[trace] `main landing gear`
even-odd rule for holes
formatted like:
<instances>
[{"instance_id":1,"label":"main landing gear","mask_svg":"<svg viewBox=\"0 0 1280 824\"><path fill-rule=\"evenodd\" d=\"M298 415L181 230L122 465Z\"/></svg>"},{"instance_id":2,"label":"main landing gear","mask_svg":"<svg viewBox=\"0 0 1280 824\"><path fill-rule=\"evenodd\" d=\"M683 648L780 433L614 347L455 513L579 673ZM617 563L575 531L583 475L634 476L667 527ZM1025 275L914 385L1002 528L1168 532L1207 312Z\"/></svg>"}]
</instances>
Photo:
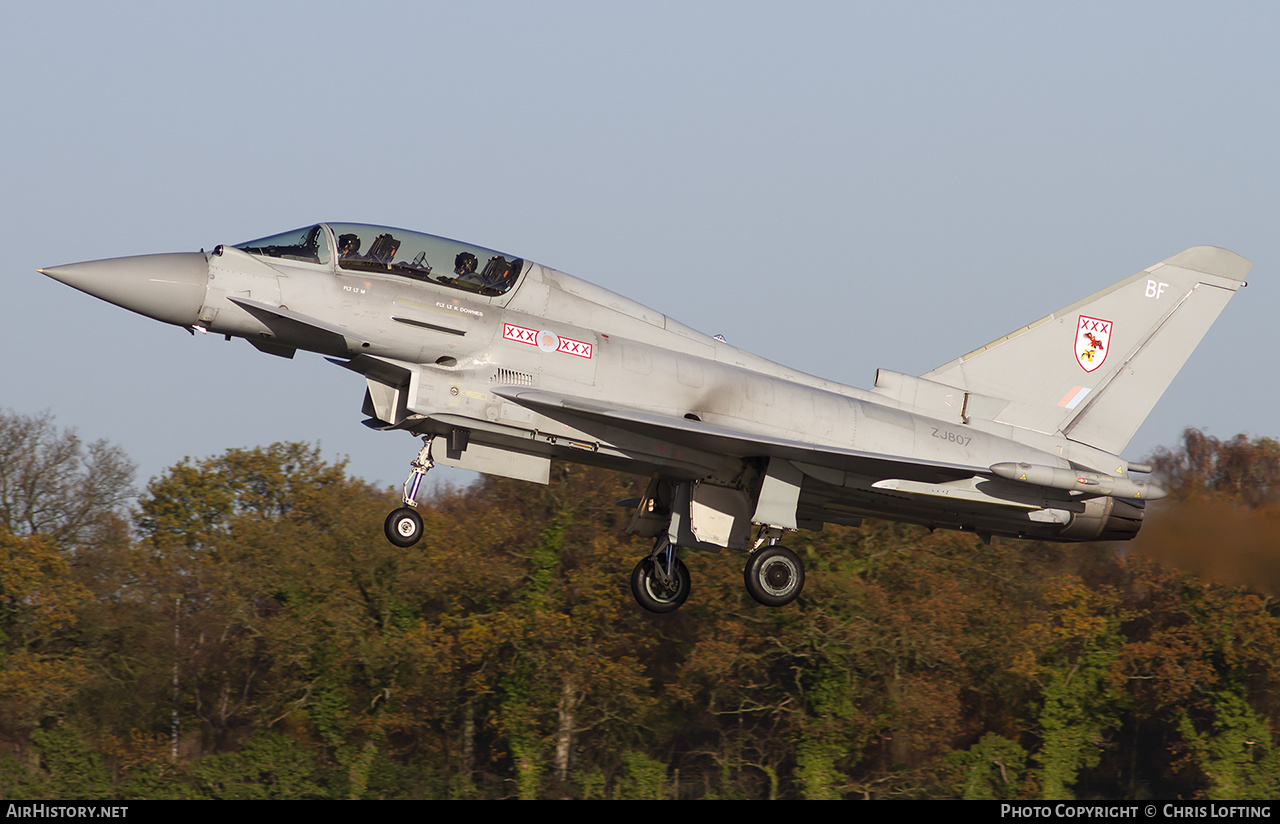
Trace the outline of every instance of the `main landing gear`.
<instances>
[{"instance_id":1,"label":"main landing gear","mask_svg":"<svg viewBox=\"0 0 1280 824\"><path fill-rule=\"evenodd\" d=\"M404 484L403 497L404 505L389 514L384 524L384 531L387 538L395 546L406 548L418 542L422 536L424 528L422 518L415 510L418 491L421 483L426 474L434 465L431 455L431 437L423 437L424 444L418 455L411 463L411 474Z\"/></svg>"},{"instance_id":2,"label":"main landing gear","mask_svg":"<svg viewBox=\"0 0 1280 824\"><path fill-rule=\"evenodd\" d=\"M805 580L803 565L799 557L792 550L777 544L768 544L757 549L749 556L744 569L744 580L747 591L755 600L766 606L779 607L791 603L802 591Z\"/></svg>"},{"instance_id":3,"label":"main landing gear","mask_svg":"<svg viewBox=\"0 0 1280 824\"><path fill-rule=\"evenodd\" d=\"M804 587L805 575L802 561L793 551L775 542L776 538L762 539L757 547L749 556L744 568L744 581L747 592L758 602L766 606L779 607L789 604L799 596ZM665 537L659 537L652 553L637 564L631 575L631 589L636 601L646 610L659 614L673 612L683 604L690 594L691 582L688 570L676 555L677 547L673 547Z\"/></svg>"},{"instance_id":4,"label":"main landing gear","mask_svg":"<svg viewBox=\"0 0 1280 824\"><path fill-rule=\"evenodd\" d=\"M631 576L631 590L638 603L646 610L657 613L670 613L679 608L687 599L691 589L691 579L686 566L676 555L677 547L672 546L665 538L659 538L651 555L641 560L634 569Z\"/></svg>"},{"instance_id":5,"label":"main landing gear","mask_svg":"<svg viewBox=\"0 0 1280 824\"><path fill-rule=\"evenodd\" d=\"M763 526L758 534L754 549L748 557L743 572L745 588L754 600L768 607L782 607L794 601L801 593L805 580L804 564L794 552L778 543L783 528ZM678 554L679 548L669 542L664 518L657 521L661 532L656 539L652 552L635 566L630 577L631 591L637 602L647 611L662 614L674 612L684 604L691 592L691 575ZM422 448L411 464L411 473L404 483L403 505L389 514L384 525L385 536L394 546L406 548L420 541L424 531L423 520L416 510L416 500L423 478L434 465L431 455L432 437L424 437ZM654 535L655 530L644 534Z\"/></svg>"}]
</instances>

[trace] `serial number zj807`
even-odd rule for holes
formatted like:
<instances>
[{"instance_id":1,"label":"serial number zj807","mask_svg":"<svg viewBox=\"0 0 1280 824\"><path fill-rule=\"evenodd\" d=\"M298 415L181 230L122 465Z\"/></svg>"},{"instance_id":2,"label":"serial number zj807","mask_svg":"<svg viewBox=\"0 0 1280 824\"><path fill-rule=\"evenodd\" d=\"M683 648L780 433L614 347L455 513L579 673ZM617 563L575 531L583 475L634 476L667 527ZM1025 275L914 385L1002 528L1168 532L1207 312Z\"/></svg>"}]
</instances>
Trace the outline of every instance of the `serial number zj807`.
<instances>
[{"instance_id":1,"label":"serial number zj807","mask_svg":"<svg viewBox=\"0 0 1280 824\"><path fill-rule=\"evenodd\" d=\"M968 445L971 441L971 436L956 433L936 428L932 428L932 437L964 446Z\"/></svg>"}]
</instances>

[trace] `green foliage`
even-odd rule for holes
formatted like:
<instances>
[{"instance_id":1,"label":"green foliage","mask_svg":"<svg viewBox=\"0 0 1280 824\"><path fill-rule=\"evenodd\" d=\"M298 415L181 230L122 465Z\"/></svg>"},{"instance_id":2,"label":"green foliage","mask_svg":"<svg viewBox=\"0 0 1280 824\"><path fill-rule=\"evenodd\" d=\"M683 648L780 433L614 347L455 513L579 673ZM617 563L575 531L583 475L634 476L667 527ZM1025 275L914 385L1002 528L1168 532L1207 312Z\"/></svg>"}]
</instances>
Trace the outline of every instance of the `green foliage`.
<instances>
[{"instance_id":1,"label":"green foliage","mask_svg":"<svg viewBox=\"0 0 1280 824\"><path fill-rule=\"evenodd\" d=\"M536 745L522 738L513 738L510 743L511 755L515 772L517 790L516 797L520 800L534 800L538 799L542 767L541 756Z\"/></svg>"},{"instance_id":2,"label":"green foliage","mask_svg":"<svg viewBox=\"0 0 1280 824\"><path fill-rule=\"evenodd\" d=\"M106 748L118 776L116 791L120 799L157 800L184 800L202 797L196 782L185 764L174 761L171 756L171 743L165 736L142 734L135 731L127 744L118 743Z\"/></svg>"},{"instance_id":3,"label":"green foliage","mask_svg":"<svg viewBox=\"0 0 1280 824\"><path fill-rule=\"evenodd\" d=\"M1096 767L1100 761L1107 731L1118 725L1120 704L1125 695L1115 680L1115 667L1123 641L1114 618L1109 614L1113 603L1108 590L1091 591L1069 580L1049 593L1058 608L1052 631L1052 642L1041 663L1040 678L1043 684L1043 702L1037 717L1041 745L1034 757L1040 768L1041 797L1047 800L1072 798L1071 788L1081 770Z\"/></svg>"},{"instance_id":4,"label":"green foliage","mask_svg":"<svg viewBox=\"0 0 1280 824\"><path fill-rule=\"evenodd\" d=\"M603 770L599 765L592 765L580 771L577 777L578 797L583 800L605 799L606 778Z\"/></svg>"},{"instance_id":5,"label":"green foliage","mask_svg":"<svg viewBox=\"0 0 1280 824\"><path fill-rule=\"evenodd\" d=\"M531 556L532 568L529 587L529 599L537 605L544 605L544 599L550 597L555 583L555 572L560 563L565 541L566 525L560 521L566 516L562 516L551 523L535 545Z\"/></svg>"},{"instance_id":6,"label":"green foliage","mask_svg":"<svg viewBox=\"0 0 1280 824\"><path fill-rule=\"evenodd\" d=\"M840 743L826 740L823 736L810 734L803 737L796 749L796 778L802 789L802 796L808 800L838 800L841 796L839 786L847 782L845 776L836 766L841 753Z\"/></svg>"},{"instance_id":7,"label":"green foliage","mask_svg":"<svg viewBox=\"0 0 1280 824\"><path fill-rule=\"evenodd\" d=\"M444 799L454 797L450 795L446 776L435 759L420 757L395 757L380 749L376 758L369 771L369 781L362 799Z\"/></svg>"},{"instance_id":8,"label":"green foliage","mask_svg":"<svg viewBox=\"0 0 1280 824\"><path fill-rule=\"evenodd\" d=\"M0 796L8 798L39 798L51 800L98 800L112 798L111 776L102 754L97 751L74 730L64 727L35 730L31 736L31 748L26 759L22 760L10 757L0 760Z\"/></svg>"},{"instance_id":9,"label":"green foliage","mask_svg":"<svg viewBox=\"0 0 1280 824\"><path fill-rule=\"evenodd\" d=\"M1042 743L1034 758L1040 766L1041 797L1046 800L1073 798L1070 789L1082 769L1096 767L1100 760L1105 731L1117 721L1108 704L1109 693L1102 669L1107 663L1094 655L1077 667L1064 672L1054 672L1045 690L1043 707L1038 718Z\"/></svg>"},{"instance_id":10,"label":"green foliage","mask_svg":"<svg viewBox=\"0 0 1280 824\"><path fill-rule=\"evenodd\" d=\"M1178 725L1196 763L1210 782L1204 794L1211 800L1273 800L1280 794L1280 751L1276 748L1270 724L1254 711L1243 695L1233 689L1212 695L1210 718L1206 724L1196 725L1189 713L1182 713Z\"/></svg>"},{"instance_id":11,"label":"green foliage","mask_svg":"<svg viewBox=\"0 0 1280 824\"><path fill-rule=\"evenodd\" d=\"M201 797L212 799L243 800L311 799L327 797L318 780L320 772L307 747L286 736L267 731L259 733L238 752L213 755L203 758L193 771Z\"/></svg>"},{"instance_id":12,"label":"green foliage","mask_svg":"<svg viewBox=\"0 0 1280 824\"><path fill-rule=\"evenodd\" d=\"M642 800L661 800L665 799L666 767L664 763L651 758L641 752L631 750L622 754L622 762L623 772L617 783L614 794L615 799Z\"/></svg>"},{"instance_id":13,"label":"green foliage","mask_svg":"<svg viewBox=\"0 0 1280 824\"><path fill-rule=\"evenodd\" d=\"M1018 743L994 733L987 733L969 749L952 753L947 760L952 770L952 782L958 795L965 800L992 800L1021 798L1023 793L1022 782L1027 764L1027 753Z\"/></svg>"}]
</instances>

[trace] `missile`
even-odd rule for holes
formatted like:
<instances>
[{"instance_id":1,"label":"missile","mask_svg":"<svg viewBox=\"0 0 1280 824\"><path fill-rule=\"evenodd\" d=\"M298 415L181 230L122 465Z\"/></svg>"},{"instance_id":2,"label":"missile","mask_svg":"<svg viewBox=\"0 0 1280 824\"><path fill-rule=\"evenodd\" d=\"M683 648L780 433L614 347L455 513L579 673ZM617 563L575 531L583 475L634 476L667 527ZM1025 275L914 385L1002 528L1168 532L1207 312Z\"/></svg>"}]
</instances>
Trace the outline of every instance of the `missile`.
<instances>
[{"instance_id":1,"label":"missile","mask_svg":"<svg viewBox=\"0 0 1280 824\"><path fill-rule=\"evenodd\" d=\"M1019 462L1003 462L992 465L989 469L997 476L1012 481L1095 496L1107 496L1135 500L1156 500L1164 497L1168 494L1156 485L1100 473Z\"/></svg>"}]
</instances>

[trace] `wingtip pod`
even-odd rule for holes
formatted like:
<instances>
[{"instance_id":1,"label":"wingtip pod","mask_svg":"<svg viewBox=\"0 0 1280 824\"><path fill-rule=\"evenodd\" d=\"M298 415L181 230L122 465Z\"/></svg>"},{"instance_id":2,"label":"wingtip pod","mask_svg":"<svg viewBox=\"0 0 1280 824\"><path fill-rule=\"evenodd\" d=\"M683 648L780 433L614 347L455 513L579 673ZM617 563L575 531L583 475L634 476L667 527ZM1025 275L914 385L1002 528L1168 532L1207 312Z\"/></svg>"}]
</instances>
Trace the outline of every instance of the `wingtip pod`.
<instances>
[{"instance_id":1,"label":"wingtip pod","mask_svg":"<svg viewBox=\"0 0 1280 824\"><path fill-rule=\"evenodd\" d=\"M1253 267L1252 262L1233 252L1222 248L1211 246L1197 246L1188 249L1145 271L1153 272L1161 266L1167 265L1242 282Z\"/></svg>"}]
</instances>

